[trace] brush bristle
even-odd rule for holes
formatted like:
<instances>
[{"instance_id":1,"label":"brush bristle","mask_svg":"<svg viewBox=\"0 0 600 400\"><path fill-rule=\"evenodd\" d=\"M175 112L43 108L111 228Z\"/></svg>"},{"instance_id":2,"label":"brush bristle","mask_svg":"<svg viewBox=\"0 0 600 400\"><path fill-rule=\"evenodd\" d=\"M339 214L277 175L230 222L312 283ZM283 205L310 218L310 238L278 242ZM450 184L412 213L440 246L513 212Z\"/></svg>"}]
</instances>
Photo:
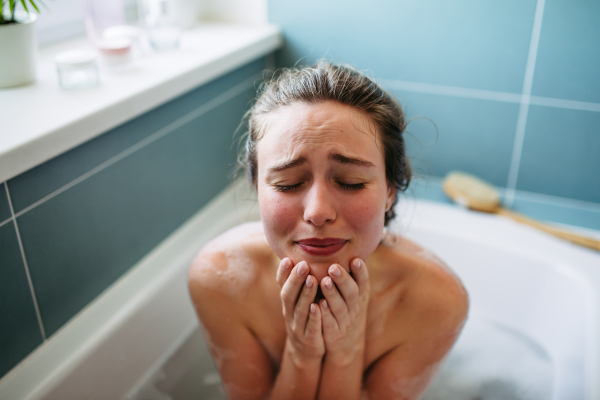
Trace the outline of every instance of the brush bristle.
<instances>
[{"instance_id":1,"label":"brush bristle","mask_svg":"<svg viewBox=\"0 0 600 400\"><path fill-rule=\"evenodd\" d=\"M496 188L482 180L472 175L465 173L456 171L452 171L445 178L443 184L443 188L446 194L457 203L464 205L472 209L488 212L494 212L500 205L500 198Z\"/></svg>"}]
</instances>

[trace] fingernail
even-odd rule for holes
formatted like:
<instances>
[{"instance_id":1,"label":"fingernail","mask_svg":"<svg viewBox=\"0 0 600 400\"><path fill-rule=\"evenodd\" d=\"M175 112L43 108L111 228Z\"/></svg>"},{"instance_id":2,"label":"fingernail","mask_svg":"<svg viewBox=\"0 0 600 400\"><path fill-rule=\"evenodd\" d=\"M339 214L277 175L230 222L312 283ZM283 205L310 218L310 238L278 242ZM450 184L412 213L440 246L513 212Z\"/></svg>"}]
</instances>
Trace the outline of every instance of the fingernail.
<instances>
[{"instance_id":1,"label":"fingernail","mask_svg":"<svg viewBox=\"0 0 600 400\"><path fill-rule=\"evenodd\" d=\"M355 259L353 262L353 266L356 270L360 269L361 265L361 261L359 259Z\"/></svg>"},{"instance_id":2,"label":"fingernail","mask_svg":"<svg viewBox=\"0 0 600 400\"><path fill-rule=\"evenodd\" d=\"M340 268L335 265L332 265L329 269L329 273L334 276L337 277L339 277L341 274Z\"/></svg>"},{"instance_id":3,"label":"fingernail","mask_svg":"<svg viewBox=\"0 0 600 400\"><path fill-rule=\"evenodd\" d=\"M297 273L299 276L303 276L308 271L308 267L306 263L307 262L301 261L297 266Z\"/></svg>"},{"instance_id":4,"label":"fingernail","mask_svg":"<svg viewBox=\"0 0 600 400\"><path fill-rule=\"evenodd\" d=\"M310 311L313 315L316 311L316 307L314 303L311 303L310 307Z\"/></svg>"},{"instance_id":5,"label":"fingernail","mask_svg":"<svg viewBox=\"0 0 600 400\"><path fill-rule=\"evenodd\" d=\"M327 289L331 289L332 287L332 282L331 278L327 277L325 278L324 279L324 285Z\"/></svg>"},{"instance_id":6,"label":"fingernail","mask_svg":"<svg viewBox=\"0 0 600 400\"><path fill-rule=\"evenodd\" d=\"M306 285L308 288L312 288L313 284L313 281L310 275L308 275L306 281Z\"/></svg>"},{"instance_id":7,"label":"fingernail","mask_svg":"<svg viewBox=\"0 0 600 400\"><path fill-rule=\"evenodd\" d=\"M326 300L323 300L322 305L323 308L326 309L328 308L328 305Z\"/></svg>"},{"instance_id":8,"label":"fingernail","mask_svg":"<svg viewBox=\"0 0 600 400\"><path fill-rule=\"evenodd\" d=\"M281 265L283 270L288 271L290 270L291 264L291 260L288 258L284 258L282 261L282 265Z\"/></svg>"}]
</instances>

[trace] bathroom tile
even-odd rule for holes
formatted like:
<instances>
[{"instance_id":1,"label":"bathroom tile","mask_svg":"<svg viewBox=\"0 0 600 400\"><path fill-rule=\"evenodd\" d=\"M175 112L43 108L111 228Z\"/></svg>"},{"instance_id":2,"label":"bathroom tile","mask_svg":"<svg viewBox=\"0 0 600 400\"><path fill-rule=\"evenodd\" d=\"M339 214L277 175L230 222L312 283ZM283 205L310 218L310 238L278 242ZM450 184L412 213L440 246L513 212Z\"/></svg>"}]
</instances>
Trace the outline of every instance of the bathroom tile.
<instances>
[{"instance_id":1,"label":"bathroom tile","mask_svg":"<svg viewBox=\"0 0 600 400\"><path fill-rule=\"evenodd\" d=\"M68 183L177 119L245 80L262 72L267 64L264 57L253 62L184 95L164 105L160 106L73 149L8 181L9 188L16 213Z\"/></svg>"},{"instance_id":2,"label":"bathroom tile","mask_svg":"<svg viewBox=\"0 0 600 400\"><path fill-rule=\"evenodd\" d=\"M7 194L5 188L4 183L0 183L0 223L11 217L10 207L9 206Z\"/></svg>"},{"instance_id":3,"label":"bathroom tile","mask_svg":"<svg viewBox=\"0 0 600 400\"><path fill-rule=\"evenodd\" d=\"M43 342L35 311L33 302L13 222L0 227L0 378L3 376L32 351Z\"/></svg>"},{"instance_id":4,"label":"bathroom tile","mask_svg":"<svg viewBox=\"0 0 600 400\"><path fill-rule=\"evenodd\" d=\"M600 113L595 112L555 108L540 106L530 106L517 185L517 189L591 202L600 203L600 133L597 128L600 124Z\"/></svg>"},{"instance_id":5,"label":"bathroom tile","mask_svg":"<svg viewBox=\"0 0 600 400\"><path fill-rule=\"evenodd\" d=\"M269 4L269 20L282 26L286 42L277 59L278 66L288 66L310 64L319 58L326 57L335 61L349 63L377 78L394 79L516 93L521 93L531 37L536 0L483 1L471 0L402 0L379 0L368 2L353 0L343 2L314 0L301 1L271 0Z\"/></svg>"},{"instance_id":6,"label":"bathroom tile","mask_svg":"<svg viewBox=\"0 0 600 400\"><path fill-rule=\"evenodd\" d=\"M534 76L532 91L534 95L581 101L600 103L600 45L600 2L596 1L574 0L546 0Z\"/></svg>"},{"instance_id":7,"label":"bathroom tile","mask_svg":"<svg viewBox=\"0 0 600 400\"><path fill-rule=\"evenodd\" d=\"M24 246L47 334L51 335L218 193L227 186L235 159L231 145L233 133L256 90L251 89L187 124L31 210L18 218Z\"/></svg>"},{"instance_id":8,"label":"bathroom tile","mask_svg":"<svg viewBox=\"0 0 600 400\"><path fill-rule=\"evenodd\" d=\"M407 151L415 174L443 177L452 170L459 170L473 174L497 186L506 186L512 153L519 104L444 96L394 91L404 108L407 121L414 119L408 125L405 135L407 143Z\"/></svg>"},{"instance_id":9,"label":"bathroom tile","mask_svg":"<svg viewBox=\"0 0 600 400\"><path fill-rule=\"evenodd\" d=\"M566 201L564 205L549 204L542 201L538 201L528 198L523 198L517 193L511 209L540 221L553 222L592 229L599 230L600 234L600 204L596 207L582 207L578 205L578 202L574 201L570 204Z\"/></svg>"}]
</instances>

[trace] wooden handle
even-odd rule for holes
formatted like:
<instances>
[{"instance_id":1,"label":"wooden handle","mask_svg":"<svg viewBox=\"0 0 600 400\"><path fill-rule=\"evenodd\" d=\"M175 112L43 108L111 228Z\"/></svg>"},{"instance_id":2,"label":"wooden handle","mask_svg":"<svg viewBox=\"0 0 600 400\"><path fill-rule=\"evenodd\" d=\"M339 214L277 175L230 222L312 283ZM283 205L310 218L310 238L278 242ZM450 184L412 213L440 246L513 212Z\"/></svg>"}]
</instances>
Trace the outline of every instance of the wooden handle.
<instances>
[{"instance_id":1,"label":"wooden handle","mask_svg":"<svg viewBox=\"0 0 600 400\"><path fill-rule=\"evenodd\" d=\"M539 229L553 235L569 241L572 243L577 244L600 252L600 241L587 237L567 232L559 228L553 227L524 216L520 214L503 208L500 208L495 212L517 221Z\"/></svg>"}]
</instances>

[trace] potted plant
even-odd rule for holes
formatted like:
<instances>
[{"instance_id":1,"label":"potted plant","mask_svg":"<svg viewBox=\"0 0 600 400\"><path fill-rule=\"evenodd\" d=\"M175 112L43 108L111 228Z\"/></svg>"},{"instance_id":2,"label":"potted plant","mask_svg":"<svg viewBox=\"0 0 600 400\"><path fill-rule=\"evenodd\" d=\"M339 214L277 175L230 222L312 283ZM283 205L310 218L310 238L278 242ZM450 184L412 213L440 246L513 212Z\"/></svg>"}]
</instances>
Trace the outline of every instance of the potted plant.
<instances>
[{"instance_id":1,"label":"potted plant","mask_svg":"<svg viewBox=\"0 0 600 400\"><path fill-rule=\"evenodd\" d=\"M0 88L17 86L33 82L36 76L35 62L37 50L37 42L34 27L36 15L30 12L32 8L40 12L35 0L0 0ZM23 11L16 9L20 2Z\"/></svg>"}]
</instances>

